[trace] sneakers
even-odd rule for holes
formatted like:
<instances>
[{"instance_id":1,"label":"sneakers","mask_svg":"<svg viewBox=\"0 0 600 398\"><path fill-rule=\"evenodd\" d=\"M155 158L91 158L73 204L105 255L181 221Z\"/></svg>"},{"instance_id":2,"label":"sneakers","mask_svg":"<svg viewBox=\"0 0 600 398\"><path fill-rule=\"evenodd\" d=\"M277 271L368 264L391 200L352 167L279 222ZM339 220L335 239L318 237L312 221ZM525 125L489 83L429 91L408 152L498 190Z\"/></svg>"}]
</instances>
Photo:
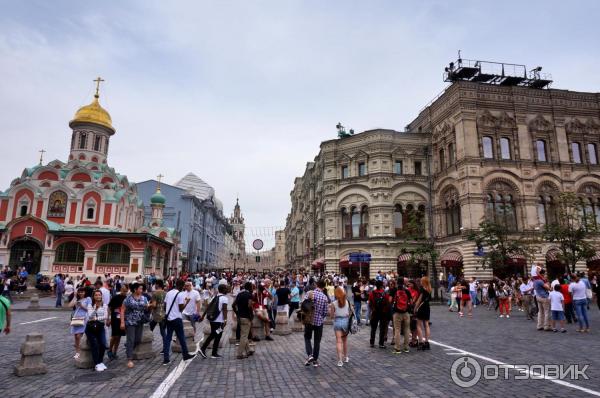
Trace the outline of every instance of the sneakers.
<instances>
[{"instance_id":1,"label":"sneakers","mask_svg":"<svg viewBox=\"0 0 600 398\"><path fill-rule=\"evenodd\" d=\"M211 359L217 359L222 358L222 356L218 354L213 354L215 355L211 355Z\"/></svg>"},{"instance_id":2,"label":"sneakers","mask_svg":"<svg viewBox=\"0 0 600 398\"><path fill-rule=\"evenodd\" d=\"M337 364L338 367L342 367L343 366L343 362L342 361L338 361Z\"/></svg>"},{"instance_id":3,"label":"sneakers","mask_svg":"<svg viewBox=\"0 0 600 398\"><path fill-rule=\"evenodd\" d=\"M510 314L509 316L507 313L506 318L510 318Z\"/></svg>"},{"instance_id":4,"label":"sneakers","mask_svg":"<svg viewBox=\"0 0 600 398\"><path fill-rule=\"evenodd\" d=\"M269 335L270 336L266 336L265 339L267 341L274 341L274 339Z\"/></svg>"},{"instance_id":5,"label":"sneakers","mask_svg":"<svg viewBox=\"0 0 600 398\"><path fill-rule=\"evenodd\" d=\"M305 366L309 366L313 361L314 359L312 355L310 357L309 355L305 363Z\"/></svg>"},{"instance_id":6,"label":"sneakers","mask_svg":"<svg viewBox=\"0 0 600 398\"><path fill-rule=\"evenodd\" d=\"M349 363L349 358L347 355L344 359L345 364L346 363Z\"/></svg>"},{"instance_id":7,"label":"sneakers","mask_svg":"<svg viewBox=\"0 0 600 398\"><path fill-rule=\"evenodd\" d=\"M401 354L402 352L402 350L398 350L394 349L393 353L396 354Z\"/></svg>"},{"instance_id":8,"label":"sneakers","mask_svg":"<svg viewBox=\"0 0 600 398\"><path fill-rule=\"evenodd\" d=\"M205 352L201 347L199 350L200 351L198 351L201 356L205 359L207 358L207 356Z\"/></svg>"},{"instance_id":9,"label":"sneakers","mask_svg":"<svg viewBox=\"0 0 600 398\"><path fill-rule=\"evenodd\" d=\"M112 351L108 351L107 354L107 356L111 361L115 359L114 353Z\"/></svg>"},{"instance_id":10,"label":"sneakers","mask_svg":"<svg viewBox=\"0 0 600 398\"><path fill-rule=\"evenodd\" d=\"M189 354L185 356L183 356L183 360L185 361L190 360L194 358L195 358L196 354Z\"/></svg>"},{"instance_id":11,"label":"sneakers","mask_svg":"<svg viewBox=\"0 0 600 398\"><path fill-rule=\"evenodd\" d=\"M80 353L76 353L73 358L75 359L79 359L80 357Z\"/></svg>"},{"instance_id":12,"label":"sneakers","mask_svg":"<svg viewBox=\"0 0 600 398\"><path fill-rule=\"evenodd\" d=\"M102 363L95 365L95 369L97 372L101 372L107 369L106 366Z\"/></svg>"},{"instance_id":13,"label":"sneakers","mask_svg":"<svg viewBox=\"0 0 600 398\"><path fill-rule=\"evenodd\" d=\"M499 318L503 318L505 316L501 314L500 316L499 314Z\"/></svg>"},{"instance_id":14,"label":"sneakers","mask_svg":"<svg viewBox=\"0 0 600 398\"><path fill-rule=\"evenodd\" d=\"M403 351L404 353L408 353L411 351L407 348L404 348Z\"/></svg>"},{"instance_id":15,"label":"sneakers","mask_svg":"<svg viewBox=\"0 0 600 398\"><path fill-rule=\"evenodd\" d=\"M162 365L166 365L165 366L169 364L170 364L171 361L169 360L163 360Z\"/></svg>"},{"instance_id":16,"label":"sneakers","mask_svg":"<svg viewBox=\"0 0 600 398\"><path fill-rule=\"evenodd\" d=\"M553 332L557 333L558 331L559 330L555 328L554 327Z\"/></svg>"},{"instance_id":17,"label":"sneakers","mask_svg":"<svg viewBox=\"0 0 600 398\"><path fill-rule=\"evenodd\" d=\"M236 359L240 360L245 359L249 358L248 357L247 355L240 355L236 356Z\"/></svg>"},{"instance_id":18,"label":"sneakers","mask_svg":"<svg viewBox=\"0 0 600 398\"><path fill-rule=\"evenodd\" d=\"M381 349L385 349L387 347L384 345L379 345L380 350Z\"/></svg>"},{"instance_id":19,"label":"sneakers","mask_svg":"<svg viewBox=\"0 0 600 398\"><path fill-rule=\"evenodd\" d=\"M319 361L313 360L313 367L320 367L320 364L317 362Z\"/></svg>"},{"instance_id":20,"label":"sneakers","mask_svg":"<svg viewBox=\"0 0 600 398\"><path fill-rule=\"evenodd\" d=\"M561 328L561 333L566 333L567 331L567 330L563 328L562 330Z\"/></svg>"}]
</instances>

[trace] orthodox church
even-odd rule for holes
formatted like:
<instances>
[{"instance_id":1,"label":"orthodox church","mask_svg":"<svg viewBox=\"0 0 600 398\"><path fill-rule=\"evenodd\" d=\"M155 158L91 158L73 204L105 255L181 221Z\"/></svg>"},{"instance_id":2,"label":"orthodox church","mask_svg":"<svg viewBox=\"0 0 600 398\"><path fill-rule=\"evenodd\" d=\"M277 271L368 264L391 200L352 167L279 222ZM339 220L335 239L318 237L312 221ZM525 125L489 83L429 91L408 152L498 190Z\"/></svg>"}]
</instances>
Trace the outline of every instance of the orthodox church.
<instances>
[{"instance_id":1,"label":"orthodox church","mask_svg":"<svg viewBox=\"0 0 600 398\"><path fill-rule=\"evenodd\" d=\"M94 99L90 104L80 108L69 123L72 133L69 158L66 163L56 159L44 165L41 156L39 165L25 169L20 176L12 181L9 188L0 194L0 265L25 266L30 273L54 274L58 273L83 274L90 276L116 274L129 278L154 272L159 276L172 272L177 263L178 232L163 226L162 220L165 198L160 191L160 183L151 199L152 219L145 226L143 204L137 193L136 185L129 182L126 176L118 173L107 164L110 139L116 132L109 114L99 103L99 85L102 80L97 78Z\"/></svg>"}]
</instances>

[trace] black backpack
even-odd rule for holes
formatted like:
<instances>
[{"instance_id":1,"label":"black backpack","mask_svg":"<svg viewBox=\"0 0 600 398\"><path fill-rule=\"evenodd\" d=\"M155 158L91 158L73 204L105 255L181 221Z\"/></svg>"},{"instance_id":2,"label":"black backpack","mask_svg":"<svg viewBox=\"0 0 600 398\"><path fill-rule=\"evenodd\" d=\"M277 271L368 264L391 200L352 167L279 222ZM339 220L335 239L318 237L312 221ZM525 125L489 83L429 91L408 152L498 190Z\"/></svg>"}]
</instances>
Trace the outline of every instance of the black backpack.
<instances>
[{"instance_id":1,"label":"black backpack","mask_svg":"<svg viewBox=\"0 0 600 398\"><path fill-rule=\"evenodd\" d=\"M310 324L312 321L313 316L314 312L314 304L313 300L307 299L303 300L300 307L300 311L298 311L298 319L304 324Z\"/></svg>"},{"instance_id":2,"label":"black backpack","mask_svg":"<svg viewBox=\"0 0 600 398\"><path fill-rule=\"evenodd\" d=\"M206 318L211 322L212 322L217 319L221 311L220 310L218 305L219 303L219 299L220 295L216 295L211 301L208 306L206 313Z\"/></svg>"}]
</instances>

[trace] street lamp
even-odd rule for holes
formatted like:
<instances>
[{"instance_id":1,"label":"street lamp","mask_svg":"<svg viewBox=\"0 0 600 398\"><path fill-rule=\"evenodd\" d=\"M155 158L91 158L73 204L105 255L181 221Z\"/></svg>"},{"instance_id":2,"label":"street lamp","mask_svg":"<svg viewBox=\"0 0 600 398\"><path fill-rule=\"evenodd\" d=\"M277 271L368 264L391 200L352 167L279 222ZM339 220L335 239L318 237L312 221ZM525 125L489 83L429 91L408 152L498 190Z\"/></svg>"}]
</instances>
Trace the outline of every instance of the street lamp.
<instances>
[{"instance_id":1,"label":"street lamp","mask_svg":"<svg viewBox=\"0 0 600 398\"><path fill-rule=\"evenodd\" d=\"M238 252L235 256L235 254L231 252L230 255L230 257L233 261L233 274L236 275L236 263L240 258L240 253Z\"/></svg>"}]
</instances>

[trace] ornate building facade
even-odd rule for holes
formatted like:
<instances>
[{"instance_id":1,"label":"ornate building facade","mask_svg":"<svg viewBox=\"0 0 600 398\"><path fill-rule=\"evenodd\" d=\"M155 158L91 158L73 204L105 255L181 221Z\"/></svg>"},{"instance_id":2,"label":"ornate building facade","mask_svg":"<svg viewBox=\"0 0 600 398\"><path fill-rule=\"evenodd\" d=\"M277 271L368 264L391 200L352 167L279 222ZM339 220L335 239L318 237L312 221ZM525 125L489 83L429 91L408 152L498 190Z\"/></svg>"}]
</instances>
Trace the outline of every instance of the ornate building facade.
<instances>
[{"instance_id":1,"label":"ornate building facade","mask_svg":"<svg viewBox=\"0 0 600 398\"><path fill-rule=\"evenodd\" d=\"M436 268L469 276L490 277L491 271L481 267L476 256L474 243L467 239L467 232L478 229L481 221L487 219L503 224L517 236L532 238L535 243L535 260L556 267L556 250L553 244L542 241L540 232L553 216L553 207L560 192L568 191L576 193L586 205L585 210L600 224L600 166L598 162L600 139L600 94L506 84L491 84L457 79L407 126L406 131L374 130L323 143L315 160L307 165L304 175L296 179L291 194L292 208L286 222L286 258L289 266L342 271L352 266L348 254L364 252L371 255L370 263L358 264L372 275L379 270L406 272L403 251L410 243L403 234L407 212L417 212L423 226L421 234L432 241L440 255ZM577 266L600 269L600 254ZM514 257L514 270L523 273L527 262L524 258Z\"/></svg>"},{"instance_id":2,"label":"ornate building facade","mask_svg":"<svg viewBox=\"0 0 600 398\"><path fill-rule=\"evenodd\" d=\"M109 140L115 133L109 113L100 106L98 88L92 103L79 109L69 124L73 132L68 162L54 160L44 165L40 158L40 164L24 170L20 177L13 180L8 189L0 194L0 263L14 267L25 265L30 272L47 274L64 273L94 275L109 273L131 277L152 272L159 274L167 274L177 262L177 251L172 249L177 243L176 231L162 226L162 215L165 202L158 188L153 196L151 221L144 226L144 211L136 185L107 165Z\"/></svg>"}]
</instances>

